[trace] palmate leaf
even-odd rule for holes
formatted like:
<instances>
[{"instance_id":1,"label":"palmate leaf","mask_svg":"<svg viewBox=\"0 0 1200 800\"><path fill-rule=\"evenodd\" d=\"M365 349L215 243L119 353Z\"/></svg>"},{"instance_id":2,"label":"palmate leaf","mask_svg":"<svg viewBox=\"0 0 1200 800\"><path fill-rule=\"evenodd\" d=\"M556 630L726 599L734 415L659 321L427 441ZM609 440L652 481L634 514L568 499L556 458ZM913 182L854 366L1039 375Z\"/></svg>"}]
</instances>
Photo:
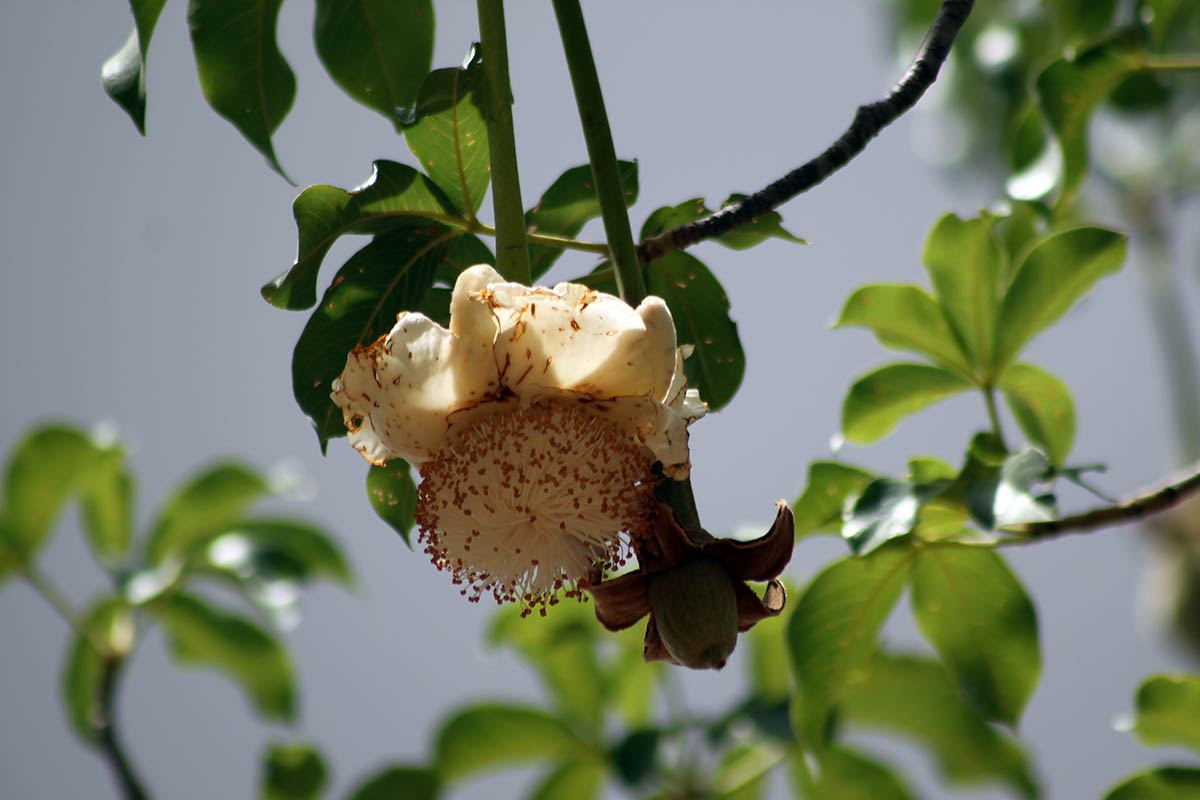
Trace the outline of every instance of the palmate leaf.
<instances>
[{"instance_id":1,"label":"palmate leaf","mask_svg":"<svg viewBox=\"0 0 1200 800\"><path fill-rule=\"evenodd\" d=\"M414 515L417 497L416 487L411 476L410 465L402 459L392 459L384 465L370 465L366 480L366 487L369 503L377 515L402 537L405 543L411 548L410 532L414 522Z\"/></svg>"},{"instance_id":2,"label":"palmate leaf","mask_svg":"<svg viewBox=\"0 0 1200 800\"><path fill-rule=\"evenodd\" d=\"M590 756L592 747L582 740L560 719L536 708L500 705L479 705L462 710L443 723L436 734L434 748L434 768L441 780L447 783L455 782L478 772L532 762L558 760L564 758Z\"/></svg>"},{"instance_id":3,"label":"palmate leaf","mask_svg":"<svg viewBox=\"0 0 1200 800\"><path fill-rule=\"evenodd\" d=\"M1139 773L1117 786L1106 795L1104 800L1200 800L1200 770L1194 767L1174 766L1165 766Z\"/></svg>"},{"instance_id":4,"label":"palmate leaf","mask_svg":"<svg viewBox=\"0 0 1200 800\"><path fill-rule=\"evenodd\" d=\"M411 167L391 161L382 160L374 162L372 174L364 184L351 191L325 185L311 186L304 190L293 203L293 214L297 225L299 241L296 260L292 267L262 287L261 292L265 300L278 307L292 310L307 308L315 304L317 275L324 257L337 238L348 233L377 234L414 224L414 219L465 225L452 203L431 180Z\"/></svg>"},{"instance_id":5,"label":"palmate leaf","mask_svg":"<svg viewBox=\"0 0 1200 800\"><path fill-rule=\"evenodd\" d=\"M101 72L101 82L105 91L132 119L139 133L145 135L146 88L145 79L146 59L152 35L165 0L129 0L135 26L125 44L103 64Z\"/></svg>"},{"instance_id":6,"label":"palmate leaf","mask_svg":"<svg viewBox=\"0 0 1200 800\"><path fill-rule=\"evenodd\" d=\"M401 765L388 767L376 773L356 786L347 796L347 800L434 800L440 795L440 782L435 772L425 767Z\"/></svg>"},{"instance_id":7,"label":"palmate leaf","mask_svg":"<svg viewBox=\"0 0 1200 800\"><path fill-rule=\"evenodd\" d=\"M1149 746L1182 745L1200 753L1200 678L1193 676L1175 676L1159 675L1146 680L1138 689L1135 702L1137 714L1133 731L1143 743Z\"/></svg>"},{"instance_id":8,"label":"palmate leaf","mask_svg":"<svg viewBox=\"0 0 1200 800\"><path fill-rule=\"evenodd\" d=\"M323 791L328 781L328 770L320 753L311 746L303 743L273 743L262 758L259 800L316 800L323 795Z\"/></svg>"},{"instance_id":9,"label":"palmate leaf","mask_svg":"<svg viewBox=\"0 0 1200 800\"><path fill-rule=\"evenodd\" d=\"M835 328L854 326L869 328L884 346L907 350L927 357L966 380L974 380L974 372L940 305L920 287L908 285L875 284L862 287L855 291L846 302Z\"/></svg>"},{"instance_id":10,"label":"palmate leaf","mask_svg":"<svg viewBox=\"0 0 1200 800\"><path fill-rule=\"evenodd\" d=\"M947 781L955 785L970 786L996 782L1004 783L1025 798L1037 798L1040 794L1026 755L1014 741L989 724L974 708L965 702L939 663L924 658L877 654L864 663L850 682L838 707L839 719L848 726L878 729L916 740L930 751Z\"/></svg>"},{"instance_id":11,"label":"palmate leaf","mask_svg":"<svg viewBox=\"0 0 1200 800\"><path fill-rule=\"evenodd\" d=\"M1075 434L1075 412L1072 398L1067 385L1051 374L1033 365L1017 363L1009 366L1000 377L998 385L1020 427L1031 442L1044 450L1055 467L1061 467L1070 453Z\"/></svg>"},{"instance_id":12,"label":"palmate leaf","mask_svg":"<svg viewBox=\"0 0 1200 800\"><path fill-rule=\"evenodd\" d=\"M1127 236L1117 231L1098 227L1079 227L1047 236L1029 251L1017 268L1011 284L1003 297L998 324L995 369L999 375L1013 361L1030 339L1057 320L1104 276L1118 271L1125 260Z\"/></svg>"},{"instance_id":13,"label":"palmate leaf","mask_svg":"<svg viewBox=\"0 0 1200 800\"><path fill-rule=\"evenodd\" d=\"M489 146L484 108L483 72L479 58L473 49L465 68L440 69L428 75L422 83L415 107L401 111L400 122L407 144L427 174L467 218L474 218L482 202L490 180Z\"/></svg>"},{"instance_id":14,"label":"palmate leaf","mask_svg":"<svg viewBox=\"0 0 1200 800\"><path fill-rule=\"evenodd\" d=\"M962 690L986 718L1015 726L1037 685L1041 664L1035 608L1016 577L998 554L984 548L951 544L922 548L913 563L911 596L914 615L920 628Z\"/></svg>"},{"instance_id":15,"label":"palmate leaf","mask_svg":"<svg viewBox=\"0 0 1200 800\"><path fill-rule=\"evenodd\" d=\"M398 109L412 103L431 65L434 34L434 20L432 0L317 0L314 35L317 52L328 73L345 92L359 102L379 112L395 123Z\"/></svg>"},{"instance_id":16,"label":"palmate leaf","mask_svg":"<svg viewBox=\"0 0 1200 800\"><path fill-rule=\"evenodd\" d=\"M849 441L859 444L870 444L886 436L900 420L944 399L971 388L971 384L960 376L940 367L921 364L899 363L885 366L863 376L852 385L843 403L841 433Z\"/></svg>"},{"instance_id":17,"label":"palmate leaf","mask_svg":"<svg viewBox=\"0 0 1200 800\"><path fill-rule=\"evenodd\" d=\"M777 212L771 211L713 240L735 250L747 250L771 237L798 244L809 244L806 240L796 237L782 227L782 218ZM674 206L662 207L652 212L644 224L640 234L642 241L677 226L688 223L714 212L706 206L703 198L694 198ZM722 208L745 199L745 195L734 193L722 204Z\"/></svg>"},{"instance_id":18,"label":"palmate leaf","mask_svg":"<svg viewBox=\"0 0 1200 800\"><path fill-rule=\"evenodd\" d=\"M875 648L878 633L908 582L909 566L914 554L904 542L896 542L880 548L866 556L846 558L835 563L818 574L799 597L788 625L788 640L797 687L792 710L793 727L798 738L811 749L819 750L826 744L830 712L839 704L853 675L866 664Z\"/></svg>"},{"instance_id":19,"label":"palmate leaf","mask_svg":"<svg viewBox=\"0 0 1200 800\"><path fill-rule=\"evenodd\" d=\"M572 238L578 235L587 221L600 217L601 212L590 165L586 164L567 170L555 180L542 196L535 207L526 212L525 220L529 234L541 234ZM562 248L530 243L529 252L532 278L536 280L546 273L563 252ZM632 206L637 198L639 189L637 161L619 161L618 166L626 207Z\"/></svg>"},{"instance_id":20,"label":"palmate leaf","mask_svg":"<svg viewBox=\"0 0 1200 800\"><path fill-rule=\"evenodd\" d=\"M810 464L807 484L804 492L792 506L795 523L795 533L797 537L819 532L834 533L840 532L843 508L847 498L858 495L875 477L865 470L835 462L819 461Z\"/></svg>"},{"instance_id":21,"label":"palmate leaf","mask_svg":"<svg viewBox=\"0 0 1200 800\"><path fill-rule=\"evenodd\" d=\"M271 167L287 180L286 175L275 154L271 137L291 108L296 92L295 76L276 44L276 27L282 0L264 0L253 4L240 0L189 0L188 22L201 88L211 107L234 126L264 156Z\"/></svg>"},{"instance_id":22,"label":"palmate leaf","mask_svg":"<svg viewBox=\"0 0 1200 800\"><path fill-rule=\"evenodd\" d=\"M195 548L209 542L213 537L226 532L243 517L249 506L269 495L270 487L259 475L238 464L227 463L215 465L194 476L178 489L159 512L146 546L146 557L150 564L158 565L170 558L186 560Z\"/></svg>"}]
</instances>

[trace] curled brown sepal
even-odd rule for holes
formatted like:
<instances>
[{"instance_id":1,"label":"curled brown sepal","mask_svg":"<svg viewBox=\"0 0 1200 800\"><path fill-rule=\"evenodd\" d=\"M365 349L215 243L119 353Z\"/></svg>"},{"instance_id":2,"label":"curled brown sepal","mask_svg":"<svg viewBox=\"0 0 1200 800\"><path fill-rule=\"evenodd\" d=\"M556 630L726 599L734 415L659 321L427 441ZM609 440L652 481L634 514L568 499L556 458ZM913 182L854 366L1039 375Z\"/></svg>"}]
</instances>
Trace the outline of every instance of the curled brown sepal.
<instances>
[{"instance_id":1,"label":"curled brown sepal","mask_svg":"<svg viewBox=\"0 0 1200 800\"><path fill-rule=\"evenodd\" d=\"M777 579L788 562L794 546L794 523L790 507L780 500L775 521L765 535L749 542L710 538L700 545L680 527L669 505L658 502L648 536L634 545L640 568L616 578L583 587L594 597L596 618L609 630L623 630L648 615L644 652L645 661L659 660L699 669L723 667L736 644L737 635L767 617L780 614L787 600L783 585ZM769 582L761 598L745 581Z\"/></svg>"}]
</instances>

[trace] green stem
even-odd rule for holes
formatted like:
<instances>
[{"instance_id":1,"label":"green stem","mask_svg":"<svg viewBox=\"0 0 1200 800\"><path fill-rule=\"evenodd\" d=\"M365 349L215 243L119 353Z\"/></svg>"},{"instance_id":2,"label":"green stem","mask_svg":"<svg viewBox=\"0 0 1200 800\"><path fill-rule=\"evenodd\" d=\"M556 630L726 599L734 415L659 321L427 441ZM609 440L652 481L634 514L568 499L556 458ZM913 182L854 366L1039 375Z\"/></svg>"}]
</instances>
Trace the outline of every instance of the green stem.
<instances>
[{"instance_id":1,"label":"green stem","mask_svg":"<svg viewBox=\"0 0 1200 800\"><path fill-rule=\"evenodd\" d=\"M983 391L990 423L993 433L1001 446L1006 448L1002 429L995 400L995 392L994 387L986 386Z\"/></svg>"},{"instance_id":2,"label":"green stem","mask_svg":"<svg viewBox=\"0 0 1200 800\"><path fill-rule=\"evenodd\" d=\"M508 280L529 285L531 278L524 215L520 189L512 114L513 99L509 75L503 0L477 0L477 7L487 96L486 116L489 144L493 205L496 227L497 270Z\"/></svg>"},{"instance_id":3,"label":"green stem","mask_svg":"<svg viewBox=\"0 0 1200 800\"><path fill-rule=\"evenodd\" d=\"M121 743L114 718L116 690L119 678L125 662L122 657L109 657L104 660L99 697L99 713L95 730L97 745L109 764L126 800L146 800L148 796Z\"/></svg>"},{"instance_id":4,"label":"green stem","mask_svg":"<svg viewBox=\"0 0 1200 800\"><path fill-rule=\"evenodd\" d=\"M580 241L565 237L547 234L536 234L526 233L527 243L600 254L606 256L610 253L608 246L603 243ZM466 233L475 233L492 236L498 235L496 229L480 222L475 221L461 227Z\"/></svg>"},{"instance_id":5,"label":"green stem","mask_svg":"<svg viewBox=\"0 0 1200 800\"><path fill-rule=\"evenodd\" d=\"M593 56L579 0L553 0L554 7L580 116L607 239L616 272L616 280L621 297L632 306L638 305L647 293L632 234L613 141Z\"/></svg>"},{"instance_id":6,"label":"green stem","mask_svg":"<svg viewBox=\"0 0 1200 800\"><path fill-rule=\"evenodd\" d=\"M1178 55L1174 56L1147 56L1142 59L1141 67L1148 70L1171 71L1183 71L1200 70L1200 57L1193 55Z\"/></svg>"},{"instance_id":7,"label":"green stem","mask_svg":"<svg viewBox=\"0 0 1200 800\"><path fill-rule=\"evenodd\" d=\"M89 644L97 655L102 658L109 658L113 656L111 649L101 644L86 626L81 624L67 601L49 579L44 576L30 563L18 567L19 573L37 593L41 595L69 626L74 631Z\"/></svg>"}]
</instances>

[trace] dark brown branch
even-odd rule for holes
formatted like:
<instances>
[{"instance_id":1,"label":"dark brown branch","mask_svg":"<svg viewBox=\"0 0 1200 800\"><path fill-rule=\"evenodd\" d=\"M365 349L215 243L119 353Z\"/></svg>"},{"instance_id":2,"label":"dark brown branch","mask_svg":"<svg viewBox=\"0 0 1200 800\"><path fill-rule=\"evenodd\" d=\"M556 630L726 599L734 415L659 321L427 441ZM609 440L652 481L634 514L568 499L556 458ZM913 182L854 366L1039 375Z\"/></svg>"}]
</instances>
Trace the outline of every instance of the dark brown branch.
<instances>
[{"instance_id":1,"label":"dark brown branch","mask_svg":"<svg viewBox=\"0 0 1200 800\"><path fill-rule=\"evenodd\" d=\"M761 190L708 216L666 231L641 243L638 252L641 263L646 264L672 251L685 248L699 241L720 236L749 222L818 184L859 154L880 131L914 105L924 92L935 80L956 36L972 9L973 0L944 0L920 49L906 73L882 100L859 107L849 128L823 153Z\"/></svg>"},{"instance_id":2,"label":"dark brown branch","mask_svg":"<svg viewBox=\"0 0 1200 800\"><path fill-rule=\"evenodd\" d=\"M1004 532L1017 534L1017 538L1002 541L1015 544L1051 538L1068 533L1081 532L1137 520L1168 509L1195 493L1200 492L1200 462L1189 468L1185 476L1159 488L1148 491L1116 504L1095 509L1079 514L1052 520L1033 522L1004 528Z\"/></svg>"},{"instance_id":3,"label":"dark brown branch","mask_svg":"<svg viewBox=\"0 0 1200 800\"><path fill-rule=\"evenodd\" d=\"M147 800L148 796L133 768L120 742L114 722L116 688L120 672L124 664L123 657L104 656L95 729L96 745L110 765L125 800Z\"/></svg>"}]
</instances>

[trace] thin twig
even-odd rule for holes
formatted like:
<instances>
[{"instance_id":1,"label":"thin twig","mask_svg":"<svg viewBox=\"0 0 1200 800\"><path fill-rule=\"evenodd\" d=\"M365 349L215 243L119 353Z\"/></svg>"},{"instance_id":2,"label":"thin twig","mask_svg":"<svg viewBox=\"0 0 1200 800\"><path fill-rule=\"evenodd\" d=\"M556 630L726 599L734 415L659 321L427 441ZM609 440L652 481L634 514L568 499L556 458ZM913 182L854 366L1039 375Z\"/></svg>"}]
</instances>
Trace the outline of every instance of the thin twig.
<instances>
[{"instance_id":1,"label":"thin twig","mask_svg":"<svg viewBox=\"0 0 1200 800\"><path fill-rule=\"evenodd\" d=\"M768 212L819 183L859 154L880 131L914 105L924 92L935 80L957 34L972 9L973 0L944 0L920 49L906 73L882 100L859 107L849 128L823 153L760 191L698 220L677 227L643 241L637 250L644 265L675 250L685 248L699 241L720 236Z\"/></svg>"},{"instance_id":2,"label":"thin twig","mask_svg":"<svg viewBox=\"0 0 1200 800\"><path fill-rule=\"evenodd\" d=\"M1177 504L1192 494L1200 491L1200 462L1192 465L1184 476L1162 487L1150 490L1115 504L1094 509L1083 513L1051 520L1026 523L1002 528L1005 533L1015 534L1016 538L1001 540L1005 544L1019 544L1047 539L1070 533L1087 531L1102 527L1133 521L1165 510Z\"/></svg>"},{"instance_id":3,"label":"thin twig","mask_svg":"<svg viewBox=\"0 0 1200 800\"><path fill-rule=\"evenodd\" d=\"M124 659L120 657L108 657L103 660L103 671L101 677L97 714L95 725L96 745L109 763L125 800L146 800L148 796L143 786L121 744L114 721L116 688L120 672L124 664Z\"/></svg>"}]
</instances>

